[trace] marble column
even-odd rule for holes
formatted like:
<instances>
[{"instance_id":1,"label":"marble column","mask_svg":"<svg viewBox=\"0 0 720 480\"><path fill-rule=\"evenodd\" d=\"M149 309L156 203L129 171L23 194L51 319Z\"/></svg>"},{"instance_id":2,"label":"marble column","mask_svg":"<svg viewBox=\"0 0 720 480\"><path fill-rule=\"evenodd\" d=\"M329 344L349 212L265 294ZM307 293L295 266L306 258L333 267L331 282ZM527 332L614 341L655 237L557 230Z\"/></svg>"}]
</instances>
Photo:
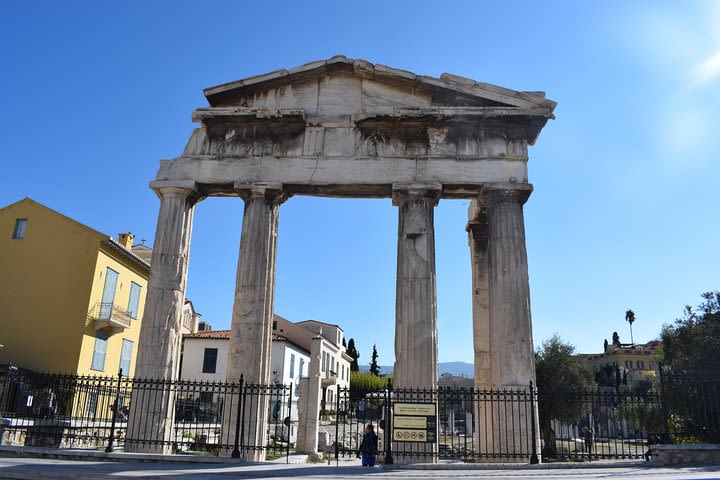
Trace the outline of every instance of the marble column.
<instances>
[{"instance_id":1,"label":"marble column","mask_svg":"<svg viewBox=\"0 0 720 480\"><path fill-rule=\"evenodd\" d=\"M488 245L490 344L494 346L491 352L491 382L495 388L512 386L525 387L535 379L527 256L524 225L523 206L532 191L532 186L528 184L492 184L483 189L483 195L488 206Z\"/></svg>"},{"instance_id":2,"label":"marble column","mask_svg":"<svg viewBox=\"0 0 720 480\"><path fill-rule=\"evenodd\" d=\"M489 305L489 283L487 207L480 199L474 199L469 208L469 218L466 230L468 232L471 257L472 277L472 305L473 327L474 365L474 384L476 389L491 388L490 365L490 328Z\"/></svg>"},{"instance_id":3,"label":"marble column","mask_svg":"<svg viewBox=\"0 0 720 480\"><path fill-rule=\"evenodd\" d=\"M235 189L245 202L241 241L238 264L228 357L227 382L237 382L242 374L246 385L267 384L270 380L270 360L272 329L278 220L279 205L287 198L280 184L236 184ZM243 443L247 445L264 446L266 441L268 398L264 396L247 401L253 408L245 408ZM265 452L260 450L245 450L245 459L256 461L263 461ZM231 407L224 423L234 429L236 409Z\"/></svg>"},{"instance_id":4,"label":"marble column","mask_svg":"<svg viewBox=\"0 0 720 480\"><path fill-rule=\"evenodd\" d=\"M487 207L487 259L488 271L490 386L496 390L528 392L530 381L535 382L535 374L527 258L524 224L523 206L532 191L532 184L488 184L482 190L482 198ZM493 450L501 449L506 461L527 461L532 451L531 433L532 413L528 402L510 402L514 397L508 393L506 408L494 410L491 414ZM535 425L537 433L537 412L535 412Z\"/></svg>"},{"instance_id":5,"label":"marble column","mask_svg":"<svg viewBox=\"0 0 720 480\"><path fill-rule=\"evenodd\" d=\"M181 342L182 309L184 304L194 207L200 197L193 182L153 182L151 186L161 199L153 249L153 253L136 359L135 377L141 379L174 380L178 377ZM158 389L152 392L133 391L125 447L126 451L168 453L170 449L171 431L174 418L174 398L169 389ZM165 444L144 444L142 440L161 441Z\"/></svg>"},{"instance_id":6,"label":"marble column","mask_svg":"<svg viewBox=\"0 0 720 480\"><path fill-rule=\"evenodd\" d=\"M441 187L439 183L424 184L393 184L393 204L399 207L396 303L394 385L396 389L411 388L435 388L437 384L437 324L434 219L434 209L440 197Z\"/></svg>"}]
</instances>

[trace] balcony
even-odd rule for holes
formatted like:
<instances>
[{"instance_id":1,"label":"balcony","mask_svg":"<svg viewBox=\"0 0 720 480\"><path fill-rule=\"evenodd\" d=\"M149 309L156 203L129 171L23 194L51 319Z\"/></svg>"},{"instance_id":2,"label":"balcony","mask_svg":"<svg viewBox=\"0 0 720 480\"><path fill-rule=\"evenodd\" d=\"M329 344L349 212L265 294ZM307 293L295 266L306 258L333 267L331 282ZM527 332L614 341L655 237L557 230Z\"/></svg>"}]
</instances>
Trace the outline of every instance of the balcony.
<instances>
[{"instance_id":1,"label":"balcony","mask_svg":"<svg viewBox=\"0 0 720 480\"><path fill-rule=\"evenodd\" d=\"M113 303L97 303L92 309L89 316L95 323L96 330L104 328L111 328L114 333L123 331L131 326L132 317L126 310Z\"/></svg>"},{"instance_id":2,"label":"balcony","mask_svg":"<svg viewBox=\"0 0 720 480\"><path fill-rule=\"evenodd\" d=\"M337 372L327 370L321 374L321 386L324 387L335 385L337 382Z\"/></svg>"}]
</instances>

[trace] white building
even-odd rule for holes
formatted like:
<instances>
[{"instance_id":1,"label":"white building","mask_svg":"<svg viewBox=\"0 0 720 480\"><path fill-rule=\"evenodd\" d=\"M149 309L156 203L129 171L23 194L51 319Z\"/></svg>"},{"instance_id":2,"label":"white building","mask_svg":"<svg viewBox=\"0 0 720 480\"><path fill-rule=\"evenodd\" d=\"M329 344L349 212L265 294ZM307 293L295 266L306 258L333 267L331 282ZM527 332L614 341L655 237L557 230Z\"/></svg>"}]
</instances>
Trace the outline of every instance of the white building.
<instances>
[{"instance_id":1,"label":"white building","mask_svg":"<svg viewBox=\"0 0 720 480\"><path fill-rule=\"evenodd\" d=\"M273 325L273 333L287 338L307 352L311 352L313 339L315 337L321 340L320 371L322 391L321 396L321 404L325 410L334 410L337 398L336 388L349 388L350 370L351 357L347 354L346 349L343 345L344 332L338 325L312 320L308 320L294 323L275 314ZM303 376L308 376L310 370L303 371Z\"/></svg>"},{"instance_id":2,"label":"white building","mask_svg":"<svg viewBox=\"0 0 720 480\"><path fill-rule=\"evenodd\" d=\"M342 329L337 325L311 320L295 323L275 314L273 325L271 357L271 382L286 385L292 385L292 405L290 416L293 421L297 420L297 404L299 393L300 378L307 377L311 374L311 353L313 341L320 342L320 350L321 404L328 410L334 410L337 397L336 388L349 388L350 363L353 359L347 355L345 348L342 344L344 337ZM226 382L230 330L196 330L193 333L184 333L180 372L180 380ZM286 405L283 401L277 408L271 404L271 415L286 417ZM207 398L202 400L214 404L218 399Z\"/></svg>"}]
</instances>

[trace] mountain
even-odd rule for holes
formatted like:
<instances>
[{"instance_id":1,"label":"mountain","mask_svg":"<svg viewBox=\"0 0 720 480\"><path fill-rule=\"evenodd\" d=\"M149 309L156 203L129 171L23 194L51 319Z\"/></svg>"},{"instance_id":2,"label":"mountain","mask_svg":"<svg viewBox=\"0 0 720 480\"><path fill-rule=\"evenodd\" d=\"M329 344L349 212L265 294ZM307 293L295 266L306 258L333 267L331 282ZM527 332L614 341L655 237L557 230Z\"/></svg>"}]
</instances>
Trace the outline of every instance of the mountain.
<instances>
[{"instance_id":1,"label":"mountain","mask_svg":"<svg viewBox=\"0 0 720 480\"><path fill-rule=\"evenodd\" d=\"M465 362L455 361L457 362L442 362L438 363L438 372L440 376L444 373L449 373L455 376L462 376L473 377L474 373L474 369L473 364ZM393 365L389 366L379 366L380 374L385 375L391 374L393 370ZM369 371L369 365L360 365L360 369L365 372Z\"/></svg>"}]
</instances>

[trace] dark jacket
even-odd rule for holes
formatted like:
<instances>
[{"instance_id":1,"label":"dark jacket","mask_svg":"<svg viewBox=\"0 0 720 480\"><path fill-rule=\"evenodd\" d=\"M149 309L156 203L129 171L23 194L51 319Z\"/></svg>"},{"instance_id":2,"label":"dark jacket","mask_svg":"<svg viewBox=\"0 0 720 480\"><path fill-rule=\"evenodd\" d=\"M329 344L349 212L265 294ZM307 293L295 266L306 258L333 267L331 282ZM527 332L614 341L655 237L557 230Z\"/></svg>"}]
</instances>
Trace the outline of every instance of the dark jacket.
<instances>
[{"instance_id":1,"label":"dark jacket","mask_svg":"<svg viewBox=\"0 0 720 480\"><path fill-rule=\"evenodd\" d=\"M377 453L378 442L378 435L374 432L369 432L364 434L360 447L360 452L373 455Z\"/></svg>"}]
</instances>

